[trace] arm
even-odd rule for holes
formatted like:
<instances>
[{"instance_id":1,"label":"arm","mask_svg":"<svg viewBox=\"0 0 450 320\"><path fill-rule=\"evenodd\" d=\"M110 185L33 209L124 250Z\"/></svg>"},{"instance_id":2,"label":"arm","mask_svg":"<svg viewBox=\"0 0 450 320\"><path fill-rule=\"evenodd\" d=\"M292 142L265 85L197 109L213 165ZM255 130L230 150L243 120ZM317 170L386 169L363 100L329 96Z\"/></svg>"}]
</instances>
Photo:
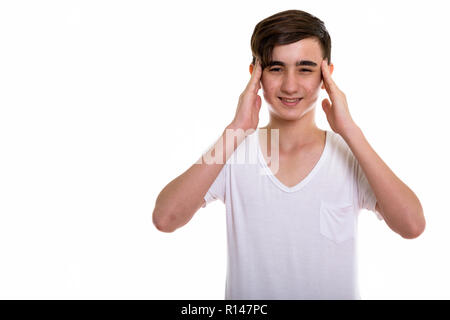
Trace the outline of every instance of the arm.
<instances>
[{"instance_id":1,"label":"arm","mask_svg":"<svg viewBox=\"0 0 450 320\"><path fill-rule=\"evenodd\" d=\"M405 238L410 239L418 237L425 230L425 220L422 207L419 200L412 190L396 176L372 148L366 139L361 129L355 125L346 130L342 135L360 164L373 191L377 199L376 210L381 214L388 225L391 229Z\"/></svg>"},{"instance_id":2,"label":"arm","mask_svg":"<svg viewBox=\"0 0 450 320\"><path fill-rule=\"evenodd\" d=\"M227 140L227 129L235 129L231 123L223 132L221 136L208 152L204 155L194 164L182 174L165 186L158 196L155 205L153 213L153 223L158 230L165 232L172 232L189 222L193 216L204 203L204 196L219 174L228 159L237 147L245 138L243 135L237 136L237 146L234 145L234 137ZM206 155L211 155L212 159L206 159Z\"/></svg>"},{"instance_id":3,"label":"arm","mask_svg":"<svg viewBox=\"0 0 450 320\"><path fill-rule=\"evenodd\" d=\"M361 129L356 125L350 115L345 95L336 85L331 77L330 69L324 59L321 66L323 79L323 85L328 93L332 103L327 99L322 100L322 107L327 117L327 119L333 131L341 135L352 151L359 163L377 199L376 210L381 214L388 225L393 231L408 239L416 238L424 231L426 222L424 216L422 207L419 200L412 190L397 177L383 161L372 148L364 136Z\"/></svg>"},{"instance_id":4,"label":"arm","mask_svg":"<svg viewBox=\"0 0 450 320\"><path fill-rule=\"evenodd\" d=\"M158 195L152 217L153 223L157 229L163 232L172 232L189 222L193 216L204 203L204 197L207 192L219 174L228 159L248 134L251 134L256 128L259 121L259 113L261 106L261 97L257 94L260 87L260 81L262 73L260 62L257 59L255 69L251 68L251 77L245 89L240 96L238 105L235 117L231 123L224 131L213 147L185 172L181 175L169 183ZM212 159L204 159L206 155L211 155Z\"/></svg>"}]
</instances>

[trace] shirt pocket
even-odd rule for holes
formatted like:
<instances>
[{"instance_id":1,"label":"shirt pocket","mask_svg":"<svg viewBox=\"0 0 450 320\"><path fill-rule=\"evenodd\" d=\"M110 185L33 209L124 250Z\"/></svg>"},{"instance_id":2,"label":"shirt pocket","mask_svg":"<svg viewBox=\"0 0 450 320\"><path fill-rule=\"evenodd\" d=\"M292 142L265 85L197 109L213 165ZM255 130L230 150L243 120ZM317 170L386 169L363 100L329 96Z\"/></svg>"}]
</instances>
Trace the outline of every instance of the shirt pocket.
<instances>
[{"instance_id":1,"label":"shirt pocket","mask_svg":"<svg viewBox=\"0 0 450 320\"><path fill-rule=\"evenodd\" d=\"M354 237L355 231L355 217L353 205L345 203L341 204L323 202L322 200L320 208L320 233L327 238L337 243L340 243Z\"/></svg>"}]
</instances>

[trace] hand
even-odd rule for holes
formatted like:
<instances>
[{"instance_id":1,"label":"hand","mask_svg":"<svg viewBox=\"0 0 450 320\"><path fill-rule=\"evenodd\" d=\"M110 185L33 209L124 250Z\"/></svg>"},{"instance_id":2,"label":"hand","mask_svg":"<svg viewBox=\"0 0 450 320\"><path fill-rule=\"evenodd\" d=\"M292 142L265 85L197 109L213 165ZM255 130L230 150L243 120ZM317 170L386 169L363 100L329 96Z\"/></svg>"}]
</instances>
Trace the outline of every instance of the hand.
<instances>
[{"instance_id":1,"label":"hand","mask_svg":"<svg viewBox=\"0 0 450 320\"><path fill-rule=\"evenodd\" d=\"M245 130L252 129L256 130L259 120L259 113L261 106L262 101L260 96L257 94L261 86L260 82L262 74L262 68L259 59L256 59L256 64L252 70L251 77L244 91L240 95L238 104L235 116L232 122L229 127L237 129L238 128Z\"/></svg>"},{"instance_id":2,"label":"hand","mask_svg":"<svg viewBox=\"0 0 450 320\"><path fill-rule=\"evenodd\" d=\"M339 89L331 77L328 65L326 60L324 59L321 66L321 70L323 78L323 83L328 94L331 100L331 104L327 98L322 101L322 107L326 115L328 121L332 130L342 136L351 128L355 126L355 124L350 114L345 94Z\"/></svg>"}]
</instances>

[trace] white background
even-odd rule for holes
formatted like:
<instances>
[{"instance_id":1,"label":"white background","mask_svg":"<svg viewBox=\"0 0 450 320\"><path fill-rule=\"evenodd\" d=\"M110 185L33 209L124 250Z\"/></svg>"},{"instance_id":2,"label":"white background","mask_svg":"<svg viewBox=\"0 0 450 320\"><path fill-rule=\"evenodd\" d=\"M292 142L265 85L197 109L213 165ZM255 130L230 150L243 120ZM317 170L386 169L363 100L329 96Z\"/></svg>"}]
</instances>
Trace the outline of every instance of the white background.
<instances>
[{"instance_id":1,"label":"white background","mask_svg":"<svg viewBox=\"0 0 450 320\"><path fill-rule=\"evenodd\" d=\"M226 258L225 207L219 200L200 210L187 225L170 234L158 232L150 220L156 198L165 185L188 169L217 138L234 116L239 96L249 79L250 40L255 24L272 14L289 9L304 10L324 20L332 39L332 61L335 65L334 80L347 96L351 113L373 147L391 168L418 196L422 203L427 221L426 231L417 239L407 240L397 235L368 211L361 212L359 227L360 283L362 299L450 299L450 282L448 184L449 179L448 124L450 105L447 98L450 48L447 40L450 27L445 1L258 1L1 1L0 11L0 299L224 299ZM319 103L326 96L323 90L317 109L317 124L324 129L330 129ZM259 127L268 122L267 106L263 100Z\"/></svg>"}]
</instances>

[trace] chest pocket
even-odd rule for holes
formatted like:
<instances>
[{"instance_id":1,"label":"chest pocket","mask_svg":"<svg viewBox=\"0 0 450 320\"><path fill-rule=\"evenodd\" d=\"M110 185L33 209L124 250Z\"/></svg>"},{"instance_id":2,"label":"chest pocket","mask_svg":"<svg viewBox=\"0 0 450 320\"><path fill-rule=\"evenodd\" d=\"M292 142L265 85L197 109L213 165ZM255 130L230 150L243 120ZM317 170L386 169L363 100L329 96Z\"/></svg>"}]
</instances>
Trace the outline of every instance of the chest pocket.
<instances>
[{"instance_id":1,"label":"chest pocket","mask_svg":"<svg viewBox=\"0 0 450 320\"><path fill-rule=\"evenodd\" d=\"M329 203L322 201L320 208L320 231L322 235L335 242L340 243L354 237L355 231L355 214L353 205L349 204L343 204Z\"/></svg>"}]
</instances>

